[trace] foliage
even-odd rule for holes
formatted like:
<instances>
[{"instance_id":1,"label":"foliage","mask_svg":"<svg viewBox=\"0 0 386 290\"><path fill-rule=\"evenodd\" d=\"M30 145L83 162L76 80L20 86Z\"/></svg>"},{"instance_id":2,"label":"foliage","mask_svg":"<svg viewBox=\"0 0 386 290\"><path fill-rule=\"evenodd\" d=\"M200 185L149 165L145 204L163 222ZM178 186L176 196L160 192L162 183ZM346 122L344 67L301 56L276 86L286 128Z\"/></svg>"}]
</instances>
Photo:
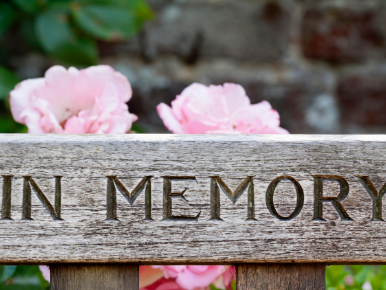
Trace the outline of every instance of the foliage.
<instances>
[{"instance_id":1,"label":"foliage","mask_svg":"<svg viewBox=\"0 0 386 290\"><path fill-rule=\"evenodd\" d=\"M10 71L4 67L10 56L15 55L15 51L26 50L34 50L46 55L62 63L79 67L91 66L98 63L98 57L97 40L110 41L115 41L127 39L137 33L145 21L151 19L154 15L144 0L0 0L0 133L21 133L27 131L26 127L15 122L10 114L8 99L9 93L20 80Z\"/></svg>"},{"instance_id":2,"label":"foliage","mask_svg":"<svg viewBox=\"0 0 386 290\"><path fill-rule=\"evenodd\" d=\"M18 82L19 84L19 79L10 71L5 68L0 66L0 100L8 97L10 91L15 87Z\"/></svg>"},{"instance_id":3,"label":"foliage","mask_svg":"<svg viewBox=\"0 0 386 290\"><path fill-rule=\"evenodd\" d=\"M137 123L133 123L131 128L131 132L132 131L136 133L150 133L147 129L141 126L136 124Z\"/></svg>"},{"instance_id":4,"label":"foliage","mask_svg":"<svg viewBox=\"0 0 386 290\"><path fill-rule=\"evenodd\" d=\"M0 290L46 290L50 289L50 285L43 277L40 271L38 266L0 266Z\"/></svg>"},{"instance_id":5,"label":"foliage","mask_svg":"<svg viewBox=\"0 0 386 290\"><path fill-rule=\"evenodd\" d=\"M327 267L326 276L326 290L360 290L365 289L363 286L366 282L371 284L372 289L381 290L386 290L386 266L369 266L354 265L350 266L331 266Z\"/></svg>"},{"instance_id":6,"label":"foliage","mask_svg":"<svg viewBox=\"0 0 386 290\"><path fill-rule=\"evenodd\" d=\"M10 71L0 66L0 102L2 102L3 106L2 110L0 112L0 133L27 133L27 127L23 125L16 123L13 119L10 110L9 105L9 101L8 97L9 93L17 84L20 80Z\"/></svg>"},{"instance_id":7,"label":"foliage","mask_svg":"<svg viewBox=\"0 0 386 290\"><path fill-rule=\"evenodd\" d=\"M4 37L14 26L29 47L43 52L62 62L79 66L85 66L96 65L98 58L96 39L108 41L127 39L137 33L144 21L151 19L154 15L144 0L5 0L0 3L0 38Z\"/></svg>"}]
</instances>

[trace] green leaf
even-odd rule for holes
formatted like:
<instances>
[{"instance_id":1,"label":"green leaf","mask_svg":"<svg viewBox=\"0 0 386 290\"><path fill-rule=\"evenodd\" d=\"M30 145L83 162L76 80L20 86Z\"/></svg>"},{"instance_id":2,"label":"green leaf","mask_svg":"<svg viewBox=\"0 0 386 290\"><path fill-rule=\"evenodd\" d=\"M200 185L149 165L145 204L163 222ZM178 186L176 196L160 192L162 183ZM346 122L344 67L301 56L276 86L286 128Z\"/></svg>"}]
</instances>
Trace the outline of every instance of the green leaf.
<instances>
[{"instance_id":1,"label":"green leaf","mask_svg":"<svg viewBox=\"0 0 386 290\"><path fill-rule=\"evenodd\" d=\"M89 3L76 3L76 5L72 5L72 14L77 25L86 32L95 37L105 40L127 39L137 33L143 22L154 17L150 9L145 2L136 0L126 1L110 1L100 0Z\"/></svg>"},{"instance_id":2,"label":"green leaf","mask_svg":"<svg viewBox=\"0 0 386 290\"><path fill-rule=\"evenodd\" d=\"M0 287L0 290L42 290L42 287L39 285L24 285L14 284L10 284L8 285L4 285Z\"/></svg>"},{"instance_id":3,"label":"green leaf","mask_svg":"<svg viewBox=\"0 0 386 290\"><path fill-rule=\"evenodd\" d=\"M16 10L12 8L9 4L4 2L0 2L0 37L5 33L14 22L16 19L18 14Z\"/></svg>"},{"instance_id":4,"label":"green leaf","mask_svg":"<svg viewBox=\"0 0 386 290\"><path fill-rule=\"evenodd\" d=\"M104 40L117 40L126 38L132 35L136 32L136 18L132 11L125 11L118 7L103 5L88 5L73 10L74 19L78 26L91 35Z\"/></svg>"},{"instance_id":5,"label":"green leaf","mask_svg":"<svg viewBox=\"0 0 386 290\"><path fill-rule=\"evenodd\" d=\"M38 40L35 32L33 19L24 19L20 24L20 32L26 44L30 47L34 49L41 50L41 47Z\"/></svg>"},{"instance_id":6,"label":"green leaf","mask_svg":"<svg viewBox=\"0 0 386 290\"><path fill-rule=\"evenodd\" d=\"M348 274L350 274L345 268L345 266L340 265L338 266L330 266L326 268L326 287L340 287L340 286L345 284L344 279Z\"/></svg>"},{"instance_id":7,"label":"green leaf","mask_svg":"<svg viewBox=\"0 0 386 290\"><path fill-rule=\"evenodd\" d=\"M362 271L357 272L355 276L355 281L357 284L361 284L361 286L364 282L365 283L369 269L368 271L368 268L364 267L360 270Z\"/></svg>"},{"instance_id":8,"label":"green leaf","mask_svg":"<svg viewBox=\"0 0 386 290\"><path fill-rule=\"evenodd\" d=\"M76 33L70 24L69 13L69 6L64 3L61 5L53 5L43 13L38 16L35 23L35 31L40 44L46 52L59 60L74 65L87 66L96 64L97 60L97 48L94 40L86 36Z\"/></svg>"},{"instance_id":9,"label":"green leaf","mask_svg":"<svg viewBox=\"0 0 386 290\"><path fill-rule=\"evenodd\" d=\"M0 286L0 290L49 290L50 287L48 282L44 280L38 266L5 266L8 267L12 267L14 272L12 279L8 281L7 285L4 284ZM4 120L2 115L0 115L0 129L3 125Z\"/></svg>"},{"instance_id":10,"label":"green leaf","mask_svg":"<svg viewBox=\"0 0 386 290\"><path fill-rule=\"evenodd\" d=\"M2 284L8 280L14 273L16 269L16 266L0 266L0 284Z\"/></svg>"},{"instance_id":11,"label":"green leaf","mask_svg":"<svg viewBox=\"0 0 386 290\"><path fill-rule=\"evenodd\" d=\"M137 29L139 30L141 27L144 21L150 20L154 18L154 15L152 11L145 1L139 0L135 0L131 1L128 1L129 5L130 8L131 6L134 10L135 9L137 17Z\"/></svg>"},{"instance_id":12,"label":"green leaf","mask_svg":"<svg viewBox=\"0 0 386 290\"><path fill-rule=\"evenodd\" d=\"M149 131L145 128L140 125L137 125L135 122L133 125L132 123L131 131L134 131L136 133L149 133Z\"/></svg>"},{"instance_id":13,"label":"green leaf","mask_svg":"<svg viewBox=\"0 0 386 290\"><path fill-rule=\"evenodd\" d=\"M20 82L19 80L13 73L6 69L2 67L0 67L0 99L3 99L9 96L10 91L14 89L16 85Z\"/></svg>"},{"instance_id":14,"label":"green leaf","mask_svg":"<svg viewBox=\"0 0 386 290\"><path fill-rule=\"evenodd\" d=\"M17 266L17 270L12 278L12 284L25 285L40 285L40 290L45 289L47 285L49 285L47 281L45 281L39 268L39 266Z\"/></svg>"},{"instance_id":15,"label":"green leaf","mask_svg":"<svg viewBox=\"0 0 386 290\"><path fill-rule=\"evenodd\" d=\"M17 266L17 268L14 276L16 277L14 278L22 278L26 280L26 281L30 279L31 277L35 277L41 275L42 275L40 270L39 267L40 266Z\"/></svg>"},{"instance_id":16,"label":"green leaf","mask_svg":"<svg viewBox=\"0 0 386 290\"><path fill-rule=\"evenodd\" d=\"M135 14L137 18L136 25L137 25L137 29L138 31L141 27L144 21L150 20L154 18L154 14L150 8L144 0L94 0L92 1L99 2L107 2L111 3L110 5L114 4L119 6L123 8L124 7L133 11L135 11Z\"/></svg>"},{"instance_id":17,"label":"green leaf","mask_svg":"<svg viewBox=\"0 0 386 290\"><path fill-rule=\"evenodd\" d=\"M36 13L41 9L47 4L48 0L12 0L12 2L24 12L32 14Z\"/></svg>"}]
</instances>

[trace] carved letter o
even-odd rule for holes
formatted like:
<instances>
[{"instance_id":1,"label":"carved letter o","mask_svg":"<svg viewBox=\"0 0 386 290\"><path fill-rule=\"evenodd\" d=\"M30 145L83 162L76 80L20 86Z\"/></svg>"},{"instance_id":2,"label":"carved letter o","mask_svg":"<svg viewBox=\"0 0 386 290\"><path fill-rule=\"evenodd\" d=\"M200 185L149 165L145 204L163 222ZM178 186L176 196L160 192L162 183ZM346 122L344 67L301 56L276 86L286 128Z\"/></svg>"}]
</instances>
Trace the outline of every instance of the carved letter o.
<instances>
[{"instance_id":1,"label":"carved letter o","mask_svg":"<svg viewBox=\"0 0 386 290\"><path fill-rule=\"evenodd\" d=\"M304 203L304 192L301 186L297 180L290 176L284 175L279 177L278 177L273 180L268 187L266 193L266 203L267 207L271 214L280 220L290 220L296 217L301 211L303 207ZM276 210L274 206L273 198L274 196L274 192L277 186L282 180L288 180L292 182L295 187L297 198L296 208L294 210L288 217L284 217L279 214Z\"/></svg>"}]
</instances>

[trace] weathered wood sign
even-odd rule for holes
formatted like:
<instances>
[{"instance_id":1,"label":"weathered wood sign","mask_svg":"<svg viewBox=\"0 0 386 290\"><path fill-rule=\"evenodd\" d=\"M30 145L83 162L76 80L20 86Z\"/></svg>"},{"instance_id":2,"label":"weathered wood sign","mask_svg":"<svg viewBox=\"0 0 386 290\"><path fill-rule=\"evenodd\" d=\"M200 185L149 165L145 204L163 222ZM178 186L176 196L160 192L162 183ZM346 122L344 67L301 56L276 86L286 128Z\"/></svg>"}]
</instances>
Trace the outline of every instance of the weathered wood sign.
<instances>
[{"instance_id":1,"label":"weathered wood sign","mask_svg":"<svg viewBox=\"0 0 386 290\"><path fill-rule=\"evenodd\" d=\"M386 209L382 201L386 191L386 136L312 136L290 135L285 136L239 135L215 136L141 135L99 136L43 135L0 135L0 172L1 208L0 231L0 263L73 263L82 262L176 264L283 262L370 263L386 261Z\"/></svg>"}]
</instances>

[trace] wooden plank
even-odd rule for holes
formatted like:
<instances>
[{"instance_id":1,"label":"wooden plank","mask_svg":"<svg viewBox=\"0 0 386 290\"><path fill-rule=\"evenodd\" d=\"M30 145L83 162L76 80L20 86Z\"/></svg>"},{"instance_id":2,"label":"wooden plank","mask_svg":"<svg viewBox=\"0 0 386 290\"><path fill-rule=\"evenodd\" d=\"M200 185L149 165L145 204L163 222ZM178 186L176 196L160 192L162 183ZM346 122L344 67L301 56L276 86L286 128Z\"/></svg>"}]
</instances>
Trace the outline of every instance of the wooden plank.
<instances>
[{"instance_id":1,"label":"wooden plank","mask_svg":"<svg viewBox=\"0 0 386 290\"><path fill-rule=\"evenodd\" d=\"M325 265L321 264L241 264L237 266L237 277L236 281L238 290L254 290L258 289L273 290L297 290L302 289L307 290L325 290Z\"/></svg>"},{"instance_id":2,"label":"wooden plank","mask_svg":"<svg viewBox=\"0 0 386 290\"><path fill-rule=\"evenodd\" d=\"M51 273L51 290L72 290L76 289L89 290L139 290L139 265L54 265L50 267Z\"/></svg>"},{"instance_id":3,"label":"wooden plank","mask_svg":"<svg viewBox=\"0 0 386 290\"><path fill-rule=\"evenodd\" d=\"M62 263L223 264L246 263L386 263L385 224L385 205L382 201L386 179L386 136L314 136L291 135L285 136L241 135L237 136L169 135L122 135L118 136L78 135L0 135L0 199L2 203L0 225L0 264L20 263L41 264Z\"/></svg>"}]
</instances>

